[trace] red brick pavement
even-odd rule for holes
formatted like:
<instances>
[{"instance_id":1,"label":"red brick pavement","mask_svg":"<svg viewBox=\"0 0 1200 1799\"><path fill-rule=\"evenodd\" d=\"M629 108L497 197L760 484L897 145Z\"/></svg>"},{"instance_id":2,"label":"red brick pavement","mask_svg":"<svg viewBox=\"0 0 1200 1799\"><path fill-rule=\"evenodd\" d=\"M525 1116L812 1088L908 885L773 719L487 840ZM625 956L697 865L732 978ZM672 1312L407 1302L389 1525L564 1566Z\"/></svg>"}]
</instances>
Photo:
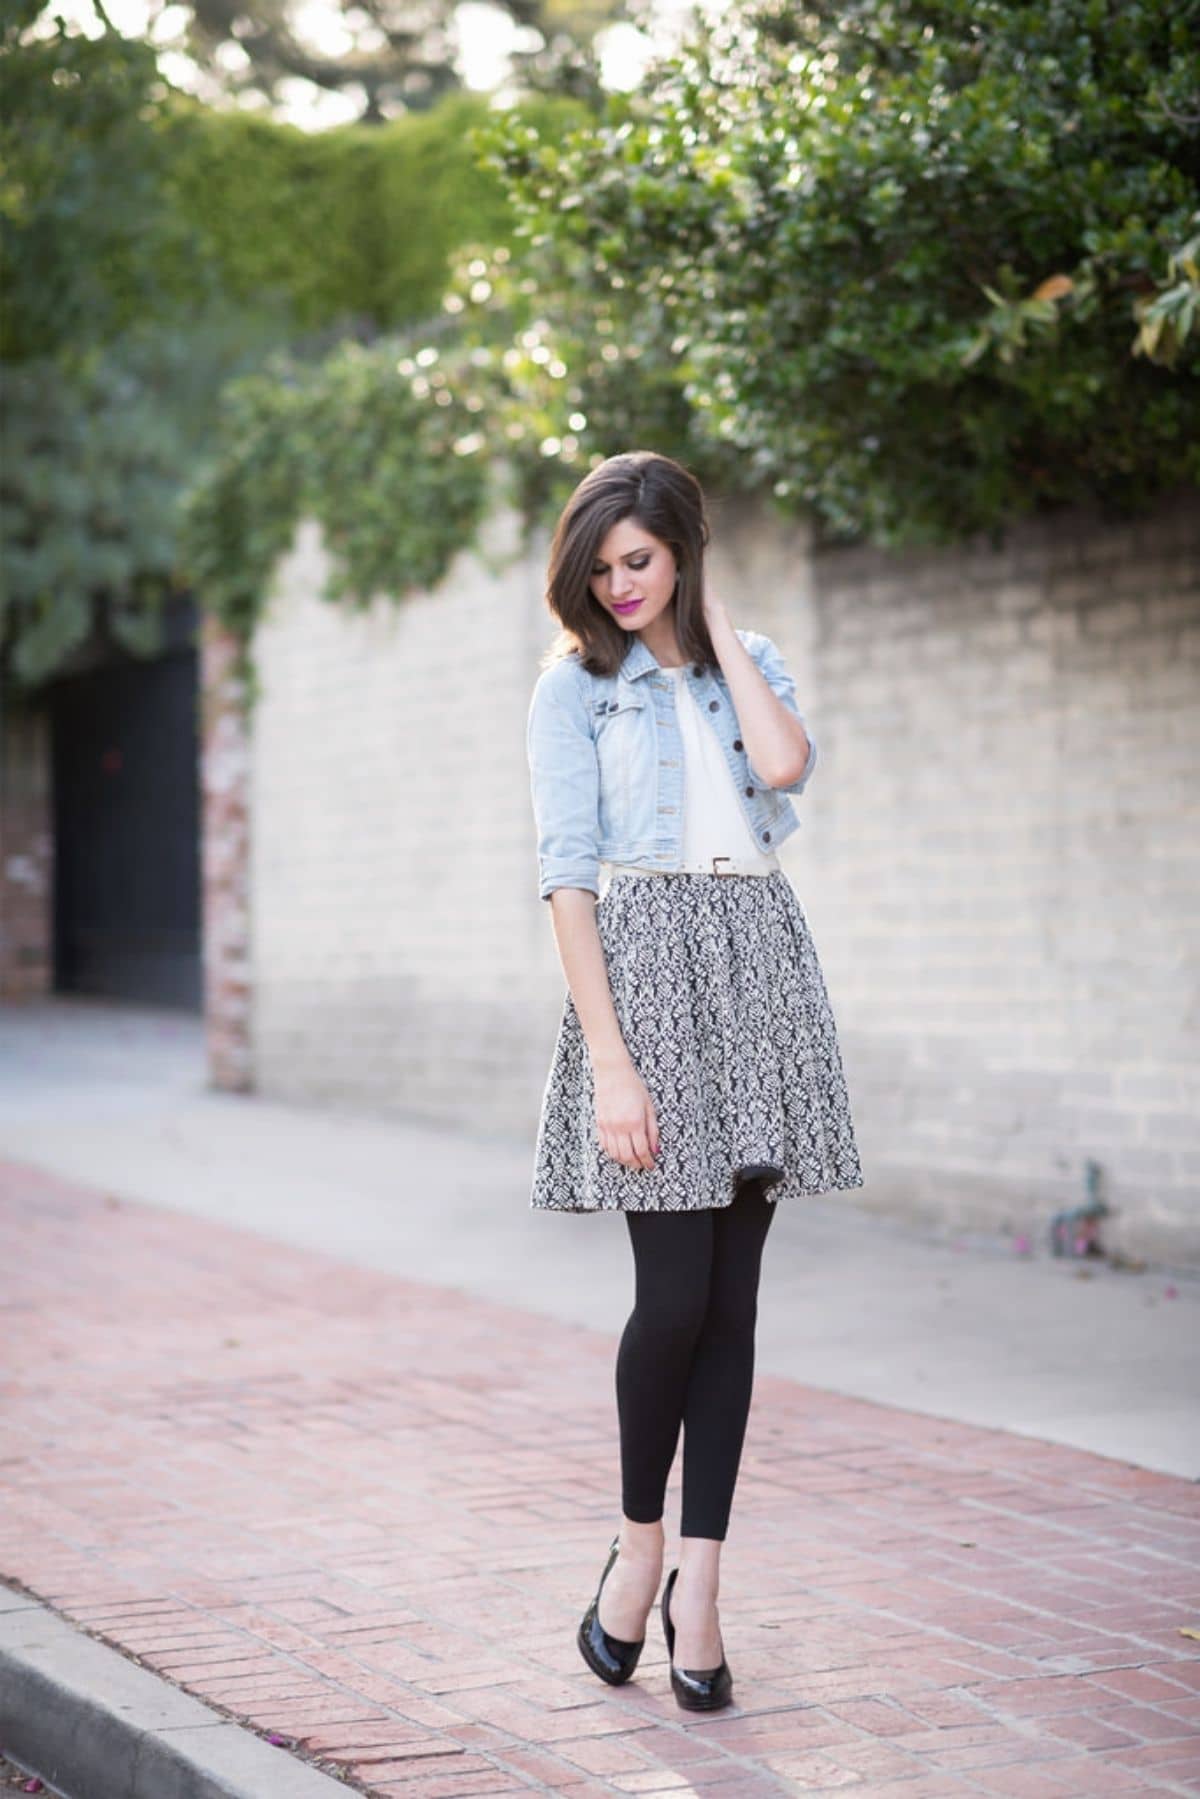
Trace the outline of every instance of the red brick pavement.
<instances>
[{"instance_id":1,"label":"red brick pavement","mask_svg":"<svg viewBox=\"0 0 1200 1799\"><path fill-rule=\"evenodd\" d=\"M634 1683L604 1688L579 1660L573 1635L615 1527L618 1500L611 1334L578 1328L79 1188L22 1167L0 1169L4 1435L0 1441L0 1567L79 1624L235 1718L283 1736L369 1793L420 1799L540 1792L752 1799L779 1793L1086 1799L1122 1792L1200 1792L1200 1644L1181 1631L1200 1627L1200 1486L1098 1456L846 1398L759 1374L723 1574L722 1623L739 1705L707 1719L680 1713L671 1695L657 1615ZM679 1517L674 1483L667 1513L670 1550Z\"/></svg>"}]
</instances>

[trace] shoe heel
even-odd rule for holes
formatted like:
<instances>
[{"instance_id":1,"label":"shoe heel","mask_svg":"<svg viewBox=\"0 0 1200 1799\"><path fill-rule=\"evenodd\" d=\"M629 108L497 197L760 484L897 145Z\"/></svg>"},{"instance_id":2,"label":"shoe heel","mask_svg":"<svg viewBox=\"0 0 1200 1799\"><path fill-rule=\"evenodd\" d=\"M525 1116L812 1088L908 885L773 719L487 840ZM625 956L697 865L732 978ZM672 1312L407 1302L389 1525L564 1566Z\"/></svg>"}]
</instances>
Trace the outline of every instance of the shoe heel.
<instances>
[{"instance_id":1,"label":"shoe heel","mask_svg":"<svg viewBox=\"0 0 1200 1799\"><path fill-rule=\"evenodd\" d=\"M645 1642L645 1637L633 1642L615 1637L603 1628L598 1617L598 1608L604 1583L617 1558L619 1546L619 1533L613 1540L597 1590L580 1623L577 1633L577 1645L588 1667L608 1684L619 1685L628 1680L638 1664Z\"/></svg>"},{"instance_id":2,"label":"shoe heel","mask_svg":"<svg viewBox=\"0 0 1200 1799\"><path fill-rule=\"evenodd\" d=\"M732 1703L732 1674L724 1655L718 1667L710 1670L689 1670L677 1668L674 1661L675 1629L669 1614L670 1599L678 1572L675 1567L668 1578L662 1595L661 1614L670 1662L670 1677L672 1689L680 1708L693 1711L710 1711L722 1708Z\"/></svg>"},{"instance_id":3,"label":"shoe heel","mask_svg":"<svg viewBox=\"0 0 1200 1799\"><path fill-rule=\"evenodd\" d=\"M674 1567L670 1572L663 1591L660 1608L665 1640L667 1645L669 1658L673 1660L675 1636L675 1629L669 1615L670 1598L678 1573L678 1567Z\"/></svg>"}]
</instances>

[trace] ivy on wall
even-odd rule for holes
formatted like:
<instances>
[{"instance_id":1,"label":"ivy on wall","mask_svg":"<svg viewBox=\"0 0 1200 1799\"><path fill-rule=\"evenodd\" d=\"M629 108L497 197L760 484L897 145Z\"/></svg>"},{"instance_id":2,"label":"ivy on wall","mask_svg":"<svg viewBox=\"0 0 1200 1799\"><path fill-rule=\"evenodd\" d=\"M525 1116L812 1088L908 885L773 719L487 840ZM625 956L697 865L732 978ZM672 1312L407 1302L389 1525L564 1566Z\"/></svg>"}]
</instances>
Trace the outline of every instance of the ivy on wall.
<instances>
[{"instance_id":1,"label":"ivy on wall","mask_svg":"<svg viewBox=\"0 0 1200 1799\"><path fill-rule=\"evenodd\" d=\"M345 342L315 365L279 354L261 371L230 384L224 395L219 446L185 501L182 554L203 604L248 644L278 562L288 549L301 518L317 520L333 560L326 598L362 605L380 591L397 596L437 583L456 552L472 541L487 507L489 474L477 420L486 403L471 381L469 364L432 346L389 337L367 347Z\"/></svg>"}]
</instances>

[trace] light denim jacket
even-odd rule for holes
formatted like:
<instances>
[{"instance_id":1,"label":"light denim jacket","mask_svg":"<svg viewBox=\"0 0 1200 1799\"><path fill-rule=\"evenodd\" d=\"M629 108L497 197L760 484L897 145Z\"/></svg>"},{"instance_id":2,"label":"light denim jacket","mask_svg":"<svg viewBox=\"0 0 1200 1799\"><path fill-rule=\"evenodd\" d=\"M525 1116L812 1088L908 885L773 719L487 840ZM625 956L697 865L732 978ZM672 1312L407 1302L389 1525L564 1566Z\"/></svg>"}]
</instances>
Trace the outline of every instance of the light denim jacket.
<instances>
[{"instance_id":1,"label":"light denim jacket","mask_svg":"<svg viewBox=\"0 0 1200 1799\"><path fill-rule=\"evenodd\" d=\"M528 713L526 738L537 839L539 897L546 899L558 887L581 887L599 894L601 861L669 871L681 863L684 768L673 685L641 638L634 635L619 671L610 677L588 673L575 650L541 672L534 686ZM802 776L787 786L773 789L753 768L743 745L727 681L719 666L702 670L694 664L683 677L722 747L749 827L763 852L775 851L801 824L789 796L802 792L815 768L817 747L810 733L810 753ZM739 628L736 633L771 687L799 720L794 683L774 642L764 634Z\"/></svg>"}]
</instances>

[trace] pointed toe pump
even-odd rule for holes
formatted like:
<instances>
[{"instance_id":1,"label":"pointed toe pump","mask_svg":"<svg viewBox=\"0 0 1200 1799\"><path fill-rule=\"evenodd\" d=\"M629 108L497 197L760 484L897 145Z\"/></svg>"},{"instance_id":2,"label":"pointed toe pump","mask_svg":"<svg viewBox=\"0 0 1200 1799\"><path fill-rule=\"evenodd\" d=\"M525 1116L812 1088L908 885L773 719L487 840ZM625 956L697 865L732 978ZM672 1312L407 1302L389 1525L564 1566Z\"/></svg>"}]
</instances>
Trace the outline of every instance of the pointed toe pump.
<instances>
[{"instance_id":1,"label":"pointed toe pump","mask_svg":"<svg viewBox=\"0 0 1200 1799\"><path fill-rule=\"evenodd\" d=\"M598 1617L598 1607L605 1580L618 1556L619 1534L612 1541L610 1552L595 1595L581 1621L577 1635L577 1642L582 1656L594 1673L609 1684L618 1685L628 1680L637 1666L645 1641L645 1637L633 1642L617 1638L603 1628Z\"/></svg>"},{"instance_id":2,"label":"pointed toe pump","mask_svg":"<svg viewBox=\"0 0 1200 1799\"><path fill-rule=\"evenodd\" d=\"M661 1614L670 1660L671 1685L678 1703L684 1710L705 1711L720 1709L732 1702L732 1675L724 1655L718 1667L708 1670L689 1670L676 1667L674 1660L675 1629L669 1614L671 1596L679 1569L671 1571L662 1595Z\"/></svg>"}]
</instances>

